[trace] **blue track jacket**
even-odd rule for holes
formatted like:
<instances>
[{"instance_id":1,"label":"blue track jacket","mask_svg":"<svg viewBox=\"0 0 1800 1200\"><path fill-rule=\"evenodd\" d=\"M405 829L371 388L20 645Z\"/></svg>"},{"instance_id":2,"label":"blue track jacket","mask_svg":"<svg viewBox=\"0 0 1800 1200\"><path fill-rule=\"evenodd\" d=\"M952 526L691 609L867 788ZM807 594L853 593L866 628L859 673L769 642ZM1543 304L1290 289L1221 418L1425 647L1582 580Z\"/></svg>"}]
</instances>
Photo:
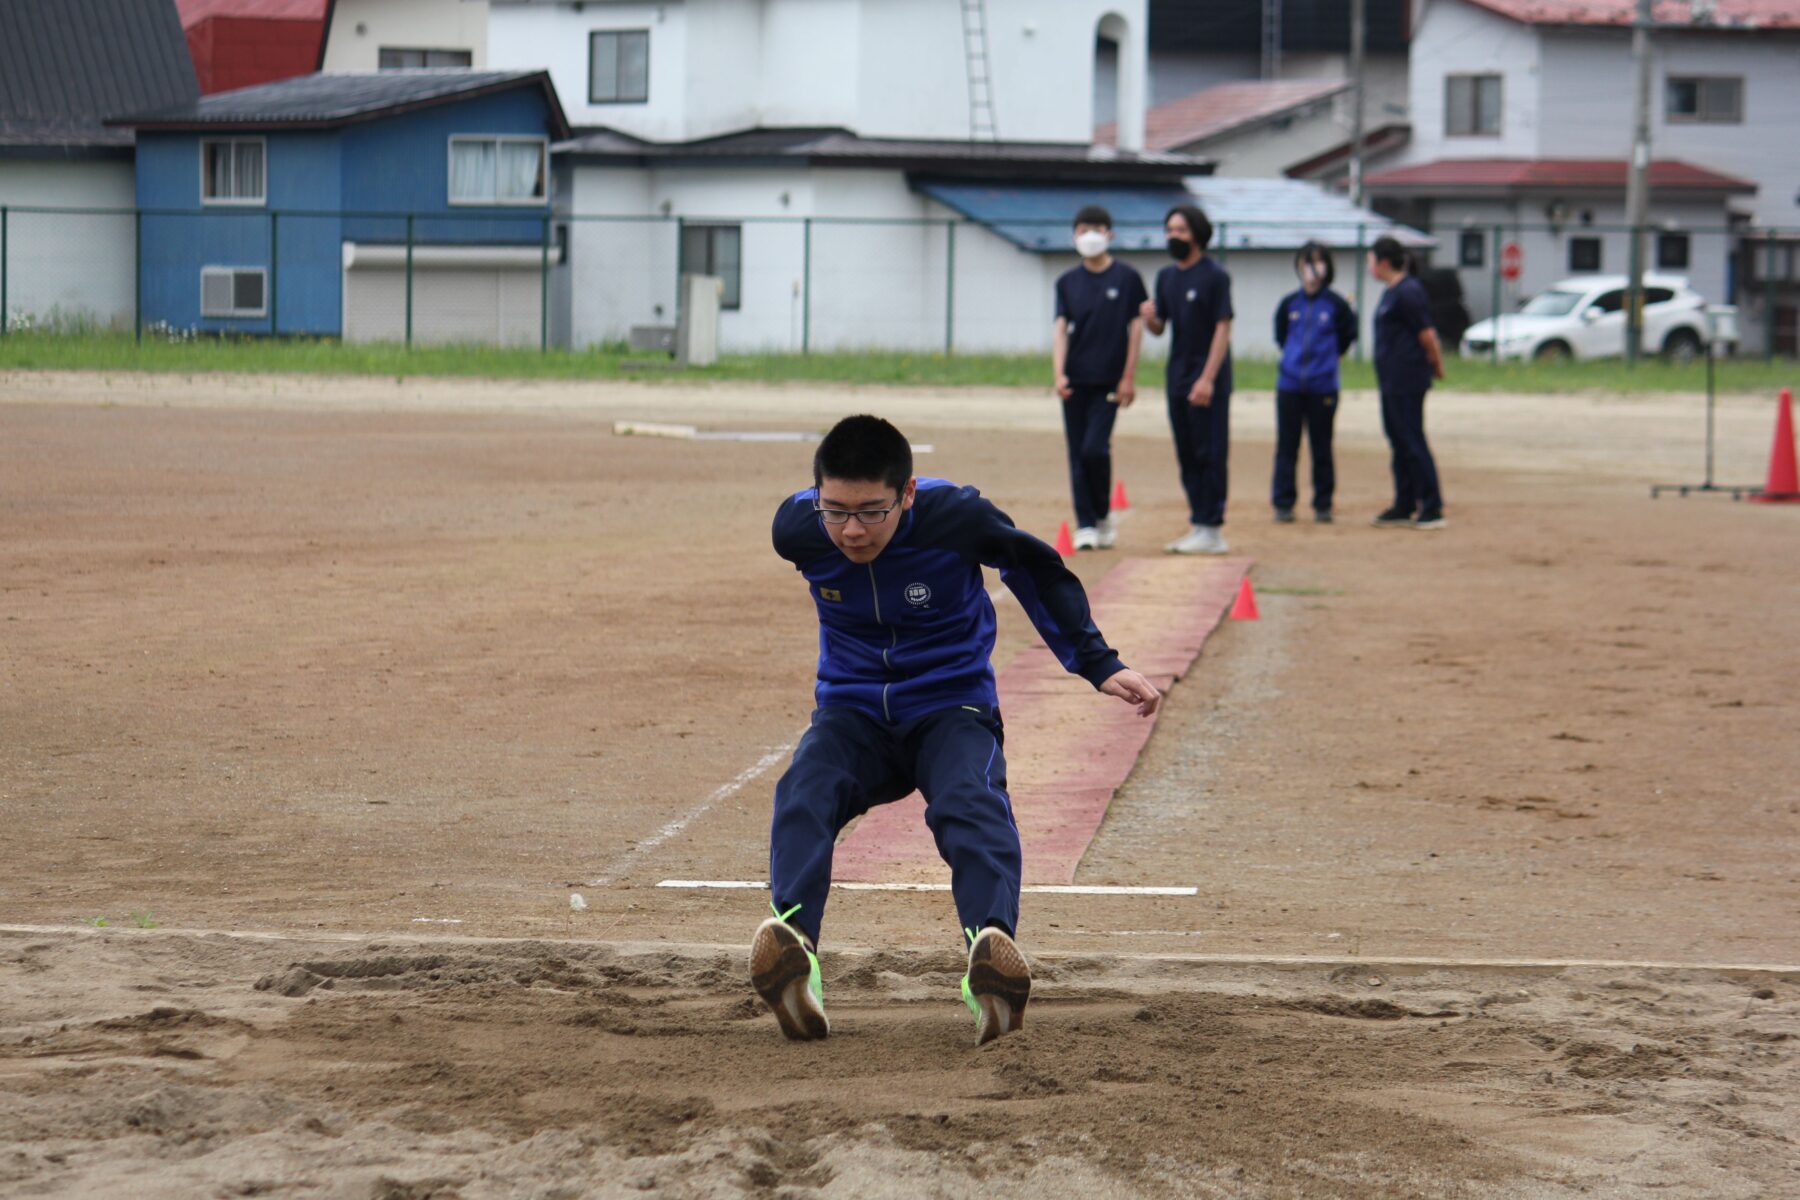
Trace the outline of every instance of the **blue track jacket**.
<instances>
[{"instance_id":1,"label":"blue track jacket","mask_svg":"<svg viewBox=\"0 0 1800 1200\"><path fill-rule=\"evenodd\" d=\"M1310 296L1301 288L1284 297L1275 309L1274 336L1282 351L1278 377L1277 390L1325 395L1339 393L1339 359L1358 338L1357 318L1349 303L1328 288Z\"/></svg>"},{"instance_id":2,"label":"blue track jacket","mask_svg":"<svg viewBox=\"0 0 1800 1200\"><path fill-rule=\"evenodd\" d=\"M920 478L914 503L887 547L869 564L854 564L834 546L814 508L817 489L801 491L782 504L772 524L773 548L805 576L821 621L816 704L853 708L892 723L960 705L998 706L991 658L995 643L995 612L985 588L981 565L996 567L1044 640L1065 667L1097 687L1124 667L1092 622L1085 590L1052 547L1015 527L1010 518L974 489L937 479Z\"/></svg>"}]
</instances>

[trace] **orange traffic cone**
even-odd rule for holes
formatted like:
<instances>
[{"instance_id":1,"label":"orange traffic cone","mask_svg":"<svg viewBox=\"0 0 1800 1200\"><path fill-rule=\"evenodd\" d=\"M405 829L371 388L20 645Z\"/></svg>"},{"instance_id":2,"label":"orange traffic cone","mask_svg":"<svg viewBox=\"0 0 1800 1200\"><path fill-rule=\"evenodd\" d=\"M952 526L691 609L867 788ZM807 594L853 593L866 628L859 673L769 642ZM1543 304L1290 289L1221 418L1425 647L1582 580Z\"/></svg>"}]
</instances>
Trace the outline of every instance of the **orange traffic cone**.
<instances>
[{"instance_id":1,"label":"orange traffic cone","mask_svg":"<svg viewBox=\"0 0 1800 1200\"><path fill-rule=\"evenodd\" d=\"M1790 389L1785 388L1780 391L1776 426L1765 488L1751 498L1763 502L1800 502L1800 473L1797 473L1795 439L1792 414L1792 395Z\"/></svg>"},{"instance_id":2,"label":"orange traffic cone","mask_svg":"<svg viewBox=\"0 0 1800 1200\"><path fill-rule=\"evenodd\" d=\"M1112 512L1116 513L1128 511L1131 506L1123 481L1119 480L1115 482L1110 507Z\"/></svg>"},{"instance_id":3,"label":"orange traffic cone","mask_svg":"<svg viewBox=\"0 0 1800 1200\"><path fill-rule=\"evenodd\" d=\"M1259 620L1259 613L1249 576L1245 575L1242 580L1236 597L1228 617L1234 620Z\"/></svg>"},{"instance_id":4,"label":"orange traffic cone","mask_svg":"<svg viewBox=\"0 0 1800 1200\"><path fill-rule=\"evenodd\" d=\"M1063 557L1075 557L1076 551L1068 522L1064 521L1059 524L1059 529L1053 544L1057 552Z\"/></svg>"}]
</instances>

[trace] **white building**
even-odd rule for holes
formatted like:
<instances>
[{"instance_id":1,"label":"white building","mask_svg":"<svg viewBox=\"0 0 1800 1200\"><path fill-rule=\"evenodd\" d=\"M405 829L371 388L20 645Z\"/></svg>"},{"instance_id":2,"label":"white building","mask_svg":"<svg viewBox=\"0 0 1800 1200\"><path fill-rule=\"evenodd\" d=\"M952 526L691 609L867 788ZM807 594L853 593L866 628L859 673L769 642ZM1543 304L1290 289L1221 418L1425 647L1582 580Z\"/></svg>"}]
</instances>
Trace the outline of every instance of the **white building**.
<instances>
[{"instance_id":1,"label":"white building","mask_svg":"<svg viewBox=\"0 0 1800 1200\"><path fill-rule=\"evenodd\" d=\"M133 140L130 131L105 127L103 120L123 110L187 102L199 93L175 6L143 4L135 0L95 0L84 9L84 21L69 22L62 0L15 0L0 6L0 227L4 261L0 261L0 305L8 327L119 327L134 321L135 258Z\"/></svg>"},{"instance_id":2,"label":"white building","mask_svg":"<svg viewBox=\"0 0 1800 1200\"><path fill-rule=\"evenodd\" d=\"M365 73L379 70L424 67L468 67L479 70L487 66L488 0L330 0L327 11L319 69L331 73Z\"/></svg>"},{"instance_id":3,"label":"white building","mask_svg":"<svg viewBox=\"0 0 1800 1200\"><path fill-rule=\"evenodd\" d=\"M1369 187L1386 211L1454 243L1472 311L1484 316L1490 308L1494 225L1523 250L1524 275L1502 298L1502 307L1560 277L1583 271L1621 271L1627 267L1624 195L1633 124L1634 68L1630 50L1631 0L1424 0L1412 44L1410 143L1391 168L1370 176ZM1770 150L1790 143L1800 105L1800 7L1749 0L1718 0L1714 3L1659 3L1653 42L1651 221L1655 228L1646 267L1685 274L1708 298L1739 303L1746 350L1761 350L1773 315L1778 343L1793 346L1794 245L1800 241L1800 156ZM1775 256L1777 290L1766 284L1763 229L1789 229Z\"/></svg>"},{"instance_id":4,"label":"white building","mask_svg":"<svg viewBox=\"0 0 1800 1200\"><path fill-rule=\"evenodd\" d=\"M568 252L555 282L558 342L579 346L624 341L635 327L673 324L678 273L714 273L726 281L720 343L731 350L790 350L868 347L1048 352L1054 277L1073 262L1069 223L1083 202L1108 204L1137 246L1161 247L1161 218L1171 204L1192 199L1182 180L1207 172L1206 159L1143 150L1144 2L988 0L984 23L966 25L963 7L901 0L782 0L580 5L493 0L489 44L491 65L526 65L544 54L578 135L557 148L559 235ZM1100 52L1108 44L1119 69L1106 74L1123 149L1092 146ZM1273 264L1267 289L1292 287L1291 252L1244 248L1246 271L1256 254ZM1269 342L1261 317L1244 323L1251 354ZM1153 252L1137 261L1148 275L1166 259ZM1283 182L1304 198L1317 190Z\"/></svg>"}]
</instances>

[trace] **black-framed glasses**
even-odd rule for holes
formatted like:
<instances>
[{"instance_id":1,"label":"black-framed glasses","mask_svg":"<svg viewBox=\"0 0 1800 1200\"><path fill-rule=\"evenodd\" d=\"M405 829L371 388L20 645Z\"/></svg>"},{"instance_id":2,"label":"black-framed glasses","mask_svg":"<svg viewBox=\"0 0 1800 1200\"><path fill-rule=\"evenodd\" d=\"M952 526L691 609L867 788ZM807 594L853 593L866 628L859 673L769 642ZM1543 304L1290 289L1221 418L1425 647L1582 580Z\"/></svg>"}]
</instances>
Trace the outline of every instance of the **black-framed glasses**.
<instances>
[{"instance_id":1,"label":"black-framed glasses","mask_svg":"<svg viewBox=\"0 0 1800 1200\"><path fill-rule=\"evenodd\" d=\"M825 523L833 525L842 525L847 523L853 516L863 524L872 526L883 523L889 515L902 506L898 500L894 505L879 509L847 510L824 507L815 502L814 509Z\"/></svg>"}]
</instances>

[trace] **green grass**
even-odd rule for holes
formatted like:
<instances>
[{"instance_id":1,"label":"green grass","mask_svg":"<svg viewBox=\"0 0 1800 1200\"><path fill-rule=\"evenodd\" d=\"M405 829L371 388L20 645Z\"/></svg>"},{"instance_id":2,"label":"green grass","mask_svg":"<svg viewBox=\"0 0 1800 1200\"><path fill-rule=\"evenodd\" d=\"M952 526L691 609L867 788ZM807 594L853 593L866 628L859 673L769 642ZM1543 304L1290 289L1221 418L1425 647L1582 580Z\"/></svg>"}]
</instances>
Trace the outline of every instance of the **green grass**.
<instances>
[{"instance_id":1,"label":"green grass","mask_svg":"<svg viewBox=\"0 0 1800 1200\"><path fill-rule=\"evenodd\" d=\"M506 349L466 346L406 348L393 345L348 345L324 339L169 339L147 333L140 345L128 334L73 334L12 333L0 339L0 370L67 370L226 373L340 374L397 377L443 376L506 379L557 379L732 380L940 386L1049 387L1048 355L930 354L881 351L726 356L714 367L677 372L660 356L613 346L576 352ZM1656 360L1630 369L1620 362L1493 364L1452 359L1446 386L1459 391L1553 393L1703 391L1704 364L1675 367ZM1724 360L1717 365L1718 387L1726 391L1768 392L1800 382L1800 368L1791 360ZM1235 364L1239 389L1271 390L1275 382L1275 363L1244 358ZM1355 390L1375 387L1371 364L1351 359L1343 367L1343 386ZM1154 396L1163 386L1162 364L1151 361L1140 370L1140 392Z\"/></svg>"}]
</instances>

